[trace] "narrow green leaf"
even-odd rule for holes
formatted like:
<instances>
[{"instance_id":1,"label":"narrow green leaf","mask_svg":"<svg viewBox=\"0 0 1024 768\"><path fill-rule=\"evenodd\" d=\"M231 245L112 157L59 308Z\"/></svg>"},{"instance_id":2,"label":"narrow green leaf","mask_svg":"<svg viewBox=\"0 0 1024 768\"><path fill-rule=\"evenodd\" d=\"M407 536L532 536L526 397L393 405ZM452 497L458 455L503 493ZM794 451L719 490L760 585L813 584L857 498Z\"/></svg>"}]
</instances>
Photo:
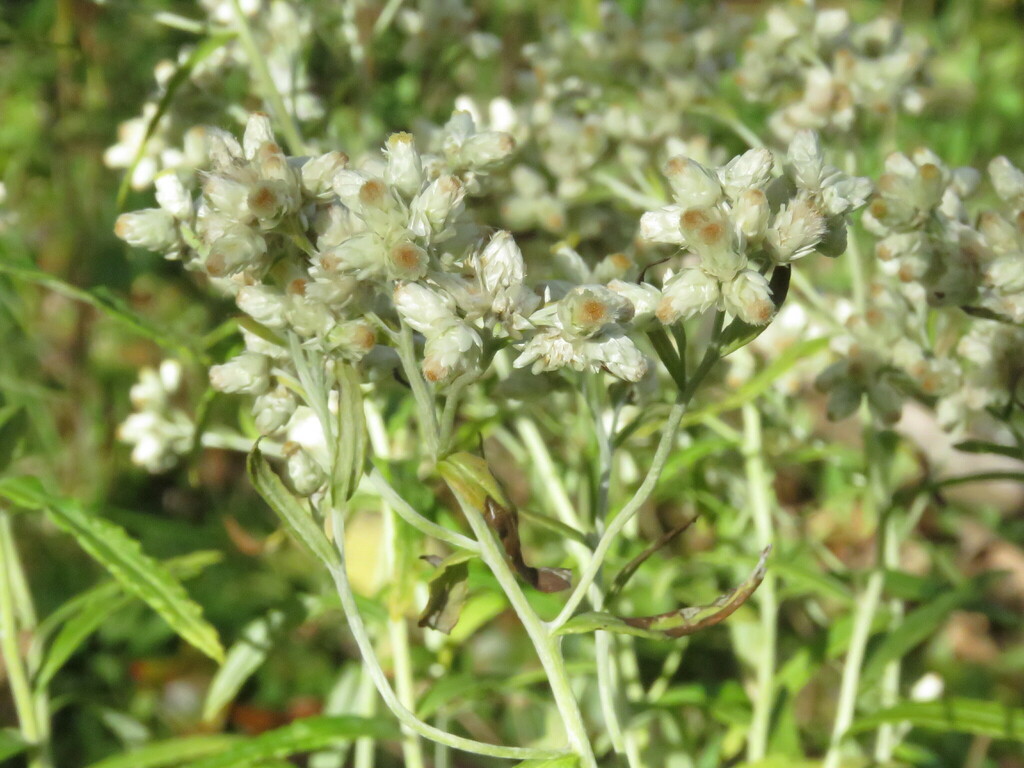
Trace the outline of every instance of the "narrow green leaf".
<instances>
[{"instance_id":1,"label":"narrow green leaf","mask_svg":"<svg viewBox=\"0 0 1024 768\"><path fill-rule=\"evenodd\" d=\"M218 661L223 660L223 650L216 631L203 617L201 607L191 600L181 583L164 565L144 553L139 544L120 526L86 511L78 502L59 498L46 492L37 478L29 477L16 477L0 480L0 495L12 502L31 509L44 509L57 526L73 536L79 544L131 593L143 600L167 621L177 634L199 650Z\"/></svg>"},{"instance_id":2,"label":"narrow green leaf","mask_svg":"<svg viewBox=\"0 0 1024 768\"><path fill-rule=\"evenodd\" d=\"M574 754L569 754L564 756L550 759L530 760L517 764L517 768L576 768L579 764L579 756Z\"/></svg>"},{"instance_id":3,"label":"narrow green leaf","mask_svg":"<svg viewBox=\"0 0 1024 768\"><path fill-rule=\"evenodd\" d=\"M185 761L203 757L220 752L240 742L239 737L225 734L191 736L179 737L151 743L137 749L93 763L87 768L163 768L167 766L179 766Z\"/></svg>"},{"instance_id":4,"label":"narrow green leaf","mask_svg":"<svg viewBox=\"0 0 1024 768\"><path fill-rule=\"evenodd\" d=\"M287 757L294 754L344 744L358 738L367 737L379 740L394 739L397 735L397 728L387 720L345 716L319 716L298 720L287 725L236 744L221 752L186 764L188 768L247 768L262 760Z\"/></svg>"},{"instance_id":5,"label":"narrow green leaf","mask_svg":"<svg viewBox=\"0 0 1024 768\"><path fill-rule=\"evenodd\" d=\"M291 536L311 553L330 567L338 567L340 563L339 556L314 518L311 509L292 494L273 470L261 453L257 445L249 455L247 463L248 474L255 488L271 508L276 513Z\"/></svg>"},{"instance_id":6,"label":"narrow green leaf","mask_svg":"<svg viewBox=\"0 0 1024 768\"><path fill-rule=\"evenodd\" d=\"M12 728L5 728L0 731L0 761L2 761L28 751L31 745L23 739L19 733Z\"/></svg>"},{"instance_id":7,"label":"narrow green leaf","mask_svg":"<svg viewBox=\"0 0 1024 768\"><path fill-rule=\"evenodd\" d=\"M887 634L871 655L864 667L861 678L861 685L866 688L878 682L881 678L888 663L904 657L909 651L935 634L947 620L952 611L969 601L976 595L974 584L962 588L942 594L929 603L910 612L896 628Z\"/></svg>"},{"instance_id":8,"label":"narrow green leaf","mask_svg":"<svg viewBox=\"0 0 1024 768\"><path fill-rule=\"evenodd\" d=\"M43 664L35 680L35 684L38 689L46 688L54 676L81 645L115 613L130 604L131 598L121 592L113 597L101 597L92 600L82 606L82 611L61 626L50 647Z\"/></svg>"},{"instance_id":9,"label":"narrow green leaf","mask_svg":"<svg viewBox=\"0 0 1024 768\"><path fill-rule=\"evenodd\" d=\"M224 663L217 672L210 684L204 704L202 717L204 721L210 721L229 703L234 699L240 689L253 673L263 664L272 648L273 638L284 624L285 615L282 611L275 610L251 622L242 630L241 637L228 650Z\"/></svg>"},{"instance_id":10,"label":"narrow green leaf","mask_svg":"<svg viewBox=\"0 0 1024 768\"><path fill-rule=\"evenodd\" d=\"M675 527L664 534L660 538L653 542L622 568L613 580L606 596L606 602L611 603L624 587L643 563L659 550L671 543L675 538L691 526L697 519L695 515L687 521Z\"/></svg>"},{"instance_id":11,"label":"narrow green leaf","mask_svg":"<svg viewBox=\"0 0 1024 768\"><path fill-rule=\"evenodd\" d=\"M908 722L917 727L932 730L960 732L1020 742L1024 742L1024 709L1009 707L995 702L957 698L952 698L930 702L903 702L893 707L858 718L850 727L848 734L874 730L882 724Z\"/></svg>"},{"instance_id":12,"label":"narrow green leaf","mask_svg":"<svg viewBox=\"0 0 1024 768\"><path fill-rule=\"evenodd\" d=\"M37 689L44 689L55 675L86 640L112 615L130 603L134 595L126 595L118 581L107 581L71 599L51 613L38 629L37 635L44 638L57 627L57 633L50 645L41 667L35 679ZM163 563L174 576L180 579L192 578L207 566L220 561L222 556L218 551L196 553L168 560Z\"/></svg>"}]
</instances>

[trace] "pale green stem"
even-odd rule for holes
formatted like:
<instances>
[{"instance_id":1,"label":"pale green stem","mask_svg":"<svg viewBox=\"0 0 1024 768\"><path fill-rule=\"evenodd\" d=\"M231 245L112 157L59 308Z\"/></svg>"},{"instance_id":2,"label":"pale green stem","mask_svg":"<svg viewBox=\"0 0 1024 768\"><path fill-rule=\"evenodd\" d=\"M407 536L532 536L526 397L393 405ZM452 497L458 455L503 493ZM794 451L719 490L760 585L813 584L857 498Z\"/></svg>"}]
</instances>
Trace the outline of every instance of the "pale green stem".
<instances>
[{"instance_id":1,"label":"pale green stem","mask_svg":"<svg viewBox=\"0 0 1024 768\"><path fill-rule=\"evenodd\" d=\"M454 433L454 426L460 400L466 386L470 383L471 377L467 375L457 378L449 388L445 398L440 425L439 448L442 456L450 452Z\"/></svg>"},{"instance_id":2,"label":"pale green stem","mask_svg":"<svg viewBox=\"0 0 1024 768\"><path fill-rule=\"evenodd\" d=\"M262 93L263 98L276 118L289 150L295 155L305 155L304 143L297 125L285 104L282 96L274 81L266 62L266 56L259 50L246 17L242 10L238 0L232 0L235 20L235 25L239 40L249 60L249 65Z\"/></svg>"},{"instance_id":3,"label":"pale green stem","mask_svg":"<svg viewBox=\"0 0 1024 768\"><path fill-rule=\"evenodd\" d=\"M854 719L861 672L872 625L880 603L885 578L884 555L890 538L896 535L893 520L893 508L889 505L886 479L890 457L878 455L878 442L869 411L863 406L860 414L863 421L868 481L864 501L866 511L877 515L877 559L859 602L843 672L833 729L823 768L840 768L844 737Z\"/></svg>"},{"instance_id":4,"label":"pale green stem","mask_svg":"<svg viewBox=\"0 0 1024 768\"><path fill-rule=\"evenodd\" d=\"M391 650L395 685L398 699L404 707L412 711L415 707L415 690L409 648L407 623L404 616L392 607L389 611L387 627ZM401 551L394 511L385 501L381 506L385 532L384 543L385 576L392 589L401 589L401 565L398 561ZM408 727L403 727L402 749L404 765L410 768L424 768L423 750L416 733Z\"/></svg>"},{"instance_id":5,"label":"pale green stem","mask_svg":"<svg viewBox=\"0 0 1024 768\"><path fill-rule=\"evenodd\" d=\"M761 633L758 644L756 696L747 747L747 760L752 763L762 760L766 757L771 715L775 697L774 673L775 674L778 610L774 575L768 572L757 592L760 607ZM747 403L743 408L745 469L750 505L760 551L772 545L774 541L771 490L764 460L761 419L760 413L753 404Z\"/></svg>"},{"instance_id":6,"label":"pale green stem","mask_svg":"<svg viewBox=\"0 0 1024 768\"><path fill-rule=\"evenodd\" d=\"M572 689L560 648L560 638L550 635L546 626L529 604L506 560L504 552L479 512L468 503L460 499L466 517L481 546L481 557L505 593L534 646L539 660L547 676L548 682L568 736L571 748L580 757L582 768L596 768L597 764L583 721L579 706Z\"/></svg>"},{"instance_id":7,"label":"pale green stem","mask_svg":"<svg viewBox=\"0 0 1024 768\"><path fill-rule=\"evenodd\" d=\"M593 174L594 180L605 187L617 197L639 209L651 210L659 208L666 204L665 200L653 197L644 192L638 191L615 177L606 171L598 171Z\"/></svg>"},{"instance_id":8,"label":"pale green stem","mask_svg":"<svg viewBox=\"0 0 1024 768\"><path fill-rule=\"evenodd\" d=\"M500 746L461 737L443 731L421 720L402 704L383 671L357 605L345 567L344 528L344 517L339 509L331 509L329 514L332 522L339 559L337 564L327 564L340 599L350 630L362 657L364 668L371 677L381 697L389 709L402 724L425 738L463 751L495 757L524 760L561 757L565 752L550 750Z\"/></svg>"},{"instance_id":9,"label":"pale green stem","mask_svg":"<svg viewBox=\"0 0 1024 768\"><path fill-rule=\"evenodd\" d=\"M561 479L561 475L535 422L521 415L515 421L516 428L523 443L531 456L533 466L540 476L544 489L546 501L550 504L557 517L562 523L581 531L581 521Z\"/></svg>"},{"instance_id":10,"label":"pale green stem","mask_svg":"<svg viewBox=\"0 0 1024 768\"><path fill-rule=\"evenodd\" d=\"M360 712L366 717L372 717L376 714L377 702L374 692L375 686L372 676L363 668L358 694L360 705ZM375 763L376 743L372 737L365 737L357 740L355 744L354 768L373 768Z\"/></svg>"},{"instance_id":11,"label":"pale green stem","mask_svg":"<svg viewBox=\"0 0 1024 768\"><path fill-rule=\"evenodd\" d=\"M645 478L632 497L613 519L608 526L599 541L593 555L562 610L551 624L553 630L559 628L571 617L598 576L605 558L612 544L625 527L652 493L668 459L675 441L678 428L686 409L685 402L679 401L673 407L668 417L667 422Z\"/></svg>"},{"instance_id":12,"label":"pale green stem","mask_svg":"<svg viewBox=\"0 0 1024 768\"><path fill-rule=\"evenodd\" d=\"M37 750L28 762L29 768L50 768L52 764L49 741L49 726L46 709L45 694L34 695L29 680L25 662L20 651L18 614L27 615L30 609L18 607L18 583L24 581L20 561L15 546L9 515L6 510L0 510L0 553L3 557L0 563L0 651L19 723L21 734L27 742L37 746Z\"/></svg>"},{"instance_id":13,"label":"pale green stem","mask_svg":"<svg viewBox=\"0 0 1024 768\"><path fill-rule=\"evenodd\" d=\"M443 541L451 546L476 553L480 550L479 544L474 540L436 524L421 515L391 486L380 471L375 466L365 476L366 481L390 506L402 519L425 535Z\"/></svg>"},{"instance_id":14,"label":"pale green stem","mask_svg":"<svg viewBox=\"0 0 1024 768\"><path fill-rule=\"evenodd\" d=\"M849 231L848 236L847 250L855 305L861 314L867 310L867 293L870 269L859 243L856 231ZM852 149L846 152L845 160L846 172L851 176L856 174L856 156Z\"/></svg>"},{"instance_id":15,"label":"pale green stem","mask_svg":"<svg viewBox=\"0 0 1024 768\"><path fill-rule=\"evenodd\" d=\"M842 740L854 717L861 670L873 620L879 604L885 575L879 570L875 570L870 573L866 587L858 599L858 607L848 650L844 665L837 708L829 748L823 763L823 768L839 768L842 761Z\"/></svg>"},{"instance_id":16,"label":"pale green stem","mask_svg":"<svg viewBox=\"0 0 1024 768\"><path fill-rule=\"evenodd\" d=\"M438 459L439 441L439 428L434 398L417 364L412 330L404 322L399 333L397 349L404 373L412 390L417 405L420 434L425 443L427 453L433 462Z\"/></svg>"}]
</instances>

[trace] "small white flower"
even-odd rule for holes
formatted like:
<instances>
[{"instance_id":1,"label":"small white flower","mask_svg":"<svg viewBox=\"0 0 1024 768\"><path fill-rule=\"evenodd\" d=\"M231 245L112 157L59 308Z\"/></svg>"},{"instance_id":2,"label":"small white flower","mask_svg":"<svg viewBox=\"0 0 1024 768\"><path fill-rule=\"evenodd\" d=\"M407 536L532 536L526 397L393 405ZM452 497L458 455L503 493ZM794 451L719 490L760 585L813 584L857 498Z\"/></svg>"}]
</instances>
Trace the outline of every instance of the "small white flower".
<instances>
[{"instance_id":1,"label":"small white flower","mask_svg":"<svg viewBox=\"0 0 1024 768\"><path fill-rule=\"evenodd\" d=\"M684 156L677 156L669 159L664 168L664 172L674 193L675 200L681 205L688 208L703 208L716 204L721 198L723 193L722 186L714 173L699 163Z\"/></svg>"},{"instance_id":2,"label":"small white flower","mask_svg":"<svg viewBox=\"0 0 1024 768\"><path fill-rule=\"evenodd\" d=\"M214 389L227 393L252 394L261 394L267 390L270 382L269 375L269 359L263 355L246 352L236 356L224 364L213 366L210 370L210 382Z\"/></svg>"},{"instance_id":3,"label":"small white flower","mask_svg":"<svg viewBox=\"0 0 1024 768\"><path fill-rule=\"evenodd\" d=\"M441 332L458 319L455 313L454 305L450 298L438 292L417 283L403 283L396 286L393 297L396 310L407 325L427 336L434 335Z\"/></svg>"},{"instance_id":4,"label":"small white flower","mask_svg":"<svg viewBox=\"0 0 1024 768\"><path fill-rule=\"evenodd\" d=\"M727 196L734 201L744 192L750 190L763 190L772 178L773 159L772 154L769 150L762 148L754 148L734 158L718 171L718 176Z\"/></svg>"},{"instance_id":5,"label":"small white flower","mask_svg":"<svg viewBox=\"0 0 1024 768\"><path fill-rule=\"evenodd\" d=\"M386 141L387 168L384 180L409 199L419 193L424 180L422 162L411 135L403 132L390 135Z\"/></svg>"},{"instance_id":6,"label":"small white flower","mask_svg":"<svg viewBox=\"0 0 1024 768\"><path fill-rule=\"evenodd\" d=\"M686 241L682 231L680 222L683 210L679 205L665 206L655 211L644 212L640 221L640 229L641 237L649 242L671 244L684 245Z\"/></svg>"},{"instance_id":7,"label":"small white flower","mask_svg":"<svg viewBox=\"0 0 1024 768\"><path fill-rule=\"evenodd\" d=\"M289 441L284 444L283 448L286 458L286 473L293 490L300 496L311 496L325 483L326 475L323 469L313 458L309 452L298 443Z\"/></svg>"},{"instance_id":8,"label":"small white flower","mask_svg":"<svg viewBox=\"0 0 1024 768\"><path fill-rule=\"evenodd\" d=\"M682 270L671 278L662 289L662 298L656 310L657 319L666 324L671 324L681 319L685 319L701 313L717 303L721 294L719 281L699 269L690 268Z\"/></svg>"},{"instance_id":9,"label":"small white flower","mask_svg":"<svg viewBox=\"0 0 1024 768\"><path fill-rule=\"evenodd\" d=\"M260 433L265 435L275 432L283 427L293 415L297 406L297 399L291 392L281 385L255 398L253 409L253 414L256 428Z\"/></svg>"},{"instance_id":10,"label":"small white flower","mask_svg":"<svg viewBox=\"0 0 1024 768\"><path fill-rule=\"evenodd\" d=\"M722 299L725 309L745 322L756 325L764 325L770 321L775 309L771 299L771 291L767 279L757 271L748 269L742 271L732 280L722 285Z\"/></svg>"},{"instance_id":11,"label":"small white flower","mask_svg":"<svg viewBox=\"0 0 1024 768\"><path fill-rule=\"evenodd\" d=\"M428 337L424 352L423 369L426 380L436 383L448 383L459 375L473 370L477 367L482 351L482 341L476 330L464 322L457 322L450 325L438 334Z\"/></svg>"},{"instance_id":12,"label":"small white flower","mask_svg":"<svg viewBox=\"0 0 1024 768\"><path fill-rule=\"evenodd\" d=\"M161 208L154 208L125 213L119 216L115 225L115 234L130 245L156 252L172 251L178 245L178 234L176 222L172 214Z\"/></svg>"}]
</instances>

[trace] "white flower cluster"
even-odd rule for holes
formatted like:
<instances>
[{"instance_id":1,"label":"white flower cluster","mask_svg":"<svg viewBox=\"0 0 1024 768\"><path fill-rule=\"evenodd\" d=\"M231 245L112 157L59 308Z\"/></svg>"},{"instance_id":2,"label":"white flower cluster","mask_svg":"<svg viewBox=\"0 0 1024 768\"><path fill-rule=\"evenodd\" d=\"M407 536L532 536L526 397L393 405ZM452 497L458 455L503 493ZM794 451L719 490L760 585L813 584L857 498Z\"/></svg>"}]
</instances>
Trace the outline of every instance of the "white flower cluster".
<instances>
[{"instance_id":1,"label":"white flower cluster","mask_svg":"<svg viewBox=\"0 0 1024 768\"><path fill-rule=\"evenodd\" d=\"M999 210L987 209L971 217L964 203L979 187L980 175L972 168L949 169L929 150L919 150L910 157L896 153L886 159L886 171L878 181L878 194L865 216L865 226L880 238L875 250L878 257L890 263L910 292L925 290L927 300L936 305L951 304L975 307L1016 323L1024 322L1024 230L1020 224L1024 213L1024 174L1004 157L995 158L988 167L994 189L1004 204Z\"/></svg>"},{"instance_id":2,"label":"white flower cluster","mask_svg":"<svg viewBox=\"0 0 1024 768\"><path fill-rule=\"evenodd\" d=\"M132 187L139 190L148 188L161 170L175 170L184 180L207 163L204 128L190 128L182 133L172 111L160 113L160 105L179 69L186 69L189 83L201 94L222 88L232 72L249 72L250 62L244 47L234 35L229 35L214 49L198 55L196 46L186 45L180 49L175 61L163 60L155 67L156 92L144 105L140 116L126 121L119 126L117 142L106 150L103 161L110 168L130 170ZM238 8L252 29L253 40L276 88L283 96L287 108L301 120L313 120L322 116L323 108L318 98L311 93L304 54L312 35L314 10L308 3L283 0L240 0ZM211 34L228 34L236 29L235 0L200 0L199 5L207 15L206 26ZM182 110L182 96L179 92L174 97L177 110Z\"/></svg>"},{"instance_id":3,"label":"white flower cluster","mask_svg":"<svg viewBox=\"0 0 1024 768\"><path fill-rule=\"evenodd\" d=\"M766 30L748 39L736 77L748 99L783 104L769 118L770 129L785 142L801 129L851 132L860 114L887 115L899 109L915 112L924 107L921 86L928 49L923 39L903 34L899 25L890 18L878 17L864 24L854 23L845 9L835 8L815 10L810 3L792 2L771 7L766 14Z\"/></svg>"},{"instance_id":4,"label":"white flower cluster","mask_svg":"<svg viewBox=\"0 0 1024 768\"><path fill-rule=\"evenodd\" d=\"M173 467L181 455L188 451L194 438L195 428L187 414L174 406L172 400L181 387L182 370L180 364L172 360L164 360L158 370L143 368L140 372L138 382L130 389L130 399L135 410L119 427L118 434L120 439L133 445L131 456L133 462L153 473L163 472Z\"/></svg>"},{"instance_id":5,"label":"white flower cluster","mask_svg":"<svg viewBox=\"0 0 1024 768\"><path fill-rule=\"evenodd\" d=\"M811 132L800 132L791 143L785 161L785 176L773 176L775 162L771 151L754 148L714 171L689 158L678 156L670 159L664 169L673 193L673 204L644 214L641 220L641 237L651 242L678 245L697 255L697 264L685 267L667 279L656 315L661 322L670 324L716 307L754 325L765 325L773 316L774 306L766 273L773 268L788 265L816 250L834 256L845 250L847 215L864 205L871 188L867 179L851 177L826 164L817 136Z\"/></svg>"}]
</instances>

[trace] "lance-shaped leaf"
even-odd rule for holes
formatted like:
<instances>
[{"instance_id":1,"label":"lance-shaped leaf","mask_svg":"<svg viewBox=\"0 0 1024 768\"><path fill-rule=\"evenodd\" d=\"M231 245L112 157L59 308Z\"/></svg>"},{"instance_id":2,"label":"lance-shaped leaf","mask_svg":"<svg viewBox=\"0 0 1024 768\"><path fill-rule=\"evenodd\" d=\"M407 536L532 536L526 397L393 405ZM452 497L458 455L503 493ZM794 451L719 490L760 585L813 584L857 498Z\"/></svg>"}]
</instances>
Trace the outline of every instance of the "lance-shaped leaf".
<instances>
[{"instance_id":1,"label":"lance-shaped leaf","mask_svg":"<svg viewBox=\"0 0 1024 768\"><path fill-rule=\"evenodd\" d=\"M421 557L432 565L438 570L429 585L429 597L423 612L418 621L418 626L431 628L449 635L458 621L468 593L468 561L475 555L465 552L458 552L446 558L430 555Z\"/></svg>"},{"instance_id":2,"label":"lance-shaped leaf","mask_svg":"<svg viewBox=\"0 0 1024 768\"><path fill-rule=\"evenodd\" d=\"M290 535L329 567L337 566L340 562L336 551L313 516L312 512L306 503L295 497L287 488L262 455L257 444L249 455L247 463L248 474L255 488L281 520Z\"/></svg>"},{"instance_id":3,"label":"lance-shaped leaf","mask_svg":"<svg viewBox=\"0 0 1024 768\"><path fill-rule=\"evenodd\" d=\"M164 618L179 636L199 650L217 661L223 661L223 650L216 629L203 618L201 607L191 599L179 580L163 564L143 552L141 545L119 526L87 510L76 501L55 496L47 492L36 477L13 477L0 481L0 497L27 508L44 510L57 526L74 537L78 544L120 582L125 591L140 598Z\"/></svg>"},{"instance_id":4,"label":"lance-shaped leaf","mask_svg":"<svg viewBox=\"0 0 1024 768\"><path fill-rule=\"evenodd\" d=\"M577 634L600 630L654 639L676 638L692 634L717 624L724 620L745 603L761 583L765 575L767 558L771 550L770 546L763 550L757 565L748 578L738 587L724 594L708 605L688 607L648 617L620 617L604 612L590 612L577 615L568 621L558 630L556 634Z\"/></svg>"},{"instance_id":5,"label":"lance-shaped leaf","mask_svg":"<svg viewBox=\"0 0 1024 768\"><path fill-rule=\"evenodd\" d=\"M443 478L459 499L481 514L486 523L496 534L505 552L507 561L522 579L540 591L550 593L564 590L570 587L571 570L559 568L536 568L527 564L523 557L518 528L518 513L505 495L483 459L463 452L454 454L439 464L439 470Z\"/></svg>"}]
</instances>

